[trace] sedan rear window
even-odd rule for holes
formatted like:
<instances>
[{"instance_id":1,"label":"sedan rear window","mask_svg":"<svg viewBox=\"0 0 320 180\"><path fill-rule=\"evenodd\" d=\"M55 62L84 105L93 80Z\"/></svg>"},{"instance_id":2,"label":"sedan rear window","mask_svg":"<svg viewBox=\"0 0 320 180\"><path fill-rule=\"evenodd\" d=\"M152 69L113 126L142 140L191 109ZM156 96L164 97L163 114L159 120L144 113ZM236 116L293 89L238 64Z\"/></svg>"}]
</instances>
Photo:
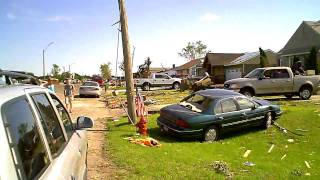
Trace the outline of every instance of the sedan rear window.
<instances>
[{"instance_id":1,"label":"sedan rear window","mask_svg":"<svg viewBox=\"0 0 320 180\"><path fill-rule=\"evenodd\" d=\"M81 85L83 86L99 86L98 83L92 82L86 82Z\"/></svg>"},{"instance_id":2,"label":"sedan rear window","mask_svg":"<svg viewBox=\"0 0 320 180\"><path fill-rule=\"evenodd\" d=\"M203 111L204 110L208 108L210 104L211 100L201 95L197 94L194 94L192 95L184 101L191 104L195 106L199 109Z\"/></svg>"}]
</instances>

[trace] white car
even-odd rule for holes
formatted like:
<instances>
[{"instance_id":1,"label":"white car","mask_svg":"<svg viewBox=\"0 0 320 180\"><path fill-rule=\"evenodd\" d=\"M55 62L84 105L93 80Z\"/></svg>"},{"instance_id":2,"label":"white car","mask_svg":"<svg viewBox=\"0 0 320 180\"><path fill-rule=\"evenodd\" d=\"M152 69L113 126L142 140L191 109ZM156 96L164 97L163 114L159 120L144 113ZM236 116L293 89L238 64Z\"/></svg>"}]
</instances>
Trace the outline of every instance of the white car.
<instances>
[{"instance_id":1,"label":"white car","mask_svg":"<svg viewBox=\"0 0 320 180\"><path fill-rule=\"evenodd\" d=\"M1 145L0 158L1 163L0 168L0 179L61 179L86 179L87 171L87 149L88 143L85 128L92 128L93 122L90 118L81 116L77 120L77 122L74 126L67 111L59 99L45 88L34 86L20 85L18 86L4 86L0 87L0 141Z\"/></svg>"},{"instance_id":2,"label":"white car","mask_svg":"<svg viewBox=\"0 0 320 180\"><path fill-rule=\"evenodd\" d=\"M79 92L79 96L82 97L87 96L91 96L100 97L101 93L101 89L98 83L93 81L87 81L83 83L80 87Z\"/></svg>"}]
</instances>

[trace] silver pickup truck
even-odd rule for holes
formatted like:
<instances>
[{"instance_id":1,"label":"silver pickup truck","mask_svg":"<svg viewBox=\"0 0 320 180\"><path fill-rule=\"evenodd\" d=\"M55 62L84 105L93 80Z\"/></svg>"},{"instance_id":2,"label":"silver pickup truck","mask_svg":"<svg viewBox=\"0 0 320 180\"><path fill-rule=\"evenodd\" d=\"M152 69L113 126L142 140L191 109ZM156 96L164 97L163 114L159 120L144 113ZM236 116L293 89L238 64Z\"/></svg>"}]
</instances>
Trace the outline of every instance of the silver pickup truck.
<instances>
[{"instance_id":1,"label":"silver pickup truck","mask_svg":"<svg viewBox=\"0 0 320 180\"><path fill-rule=\"evenodd\" d=\"M248 96L271 95L284 95L288 98L292 98L293 96L297 95L303 100L310 99L311 95L316 93L319 89L320 76L314 75L315 76L310 76L294 75L290 67L268 67L266 68L258 68L254 70L247 74L244 78L240 78L229 80L224 83L224 88L236 91Z\"/></svg>"},{"instance_id":2,"label":"silver pickup truck","mask_svg":"<svg viewBox=\"0 0 320 180\"><path fill-rule=\"evenodd\" d=\"M179 78L173 78L163 73L154 73L148 78L140 78L134 79L135 85L142 88L142 90L146 91L150 90L150 87L157 87L168 86L172 86L173 89L179 89L181 84L181 79Z\"/></svg>"}]
</instances>

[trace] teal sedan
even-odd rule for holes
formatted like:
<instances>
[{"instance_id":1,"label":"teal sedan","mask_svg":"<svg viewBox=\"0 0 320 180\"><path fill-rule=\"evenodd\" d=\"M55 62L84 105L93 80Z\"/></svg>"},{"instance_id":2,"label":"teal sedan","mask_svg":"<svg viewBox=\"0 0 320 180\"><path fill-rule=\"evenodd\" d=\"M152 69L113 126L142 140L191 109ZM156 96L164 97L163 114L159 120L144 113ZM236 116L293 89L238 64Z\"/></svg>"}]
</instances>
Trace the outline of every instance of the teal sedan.
<instances>
[{"instance_id":1,"label":"teal sedan","mask_svg":"<svg viewBox=\"0 0 320 180\"><path fill-rule=\"evenodd\" d=\"M180 103L164 107L160 111L160 115L156 121L162 132L172 132L179 135L187 137L199 137L206 141L214 141L218 140L222 132L246 126L260 126L266 129L270 127L273 121L280 117L282 111L278 105L274 105L265 100L258 99L247 97L239 93L228 90L220 89L210 89L198 91L183 99Z\"/></svg>"}]
</instances>

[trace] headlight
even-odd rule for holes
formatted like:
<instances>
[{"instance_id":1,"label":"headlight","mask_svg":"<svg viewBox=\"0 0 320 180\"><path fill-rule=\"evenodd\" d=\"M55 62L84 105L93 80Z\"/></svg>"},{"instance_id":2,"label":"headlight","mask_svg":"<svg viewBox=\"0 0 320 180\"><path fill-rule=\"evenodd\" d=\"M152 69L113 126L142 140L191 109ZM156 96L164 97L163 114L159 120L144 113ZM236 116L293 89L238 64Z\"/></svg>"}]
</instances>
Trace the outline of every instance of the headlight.
<instances>
[{"instance_id":1,"label":"headlight","mask_svg":"<svg viewBox=\"0 0 320 180\"><path fill-rule=\"evenodd\" d=\"M239 88L238 84L231 84L230 87L232 89L238 89Z\"/></svg>"}]
</instances>

